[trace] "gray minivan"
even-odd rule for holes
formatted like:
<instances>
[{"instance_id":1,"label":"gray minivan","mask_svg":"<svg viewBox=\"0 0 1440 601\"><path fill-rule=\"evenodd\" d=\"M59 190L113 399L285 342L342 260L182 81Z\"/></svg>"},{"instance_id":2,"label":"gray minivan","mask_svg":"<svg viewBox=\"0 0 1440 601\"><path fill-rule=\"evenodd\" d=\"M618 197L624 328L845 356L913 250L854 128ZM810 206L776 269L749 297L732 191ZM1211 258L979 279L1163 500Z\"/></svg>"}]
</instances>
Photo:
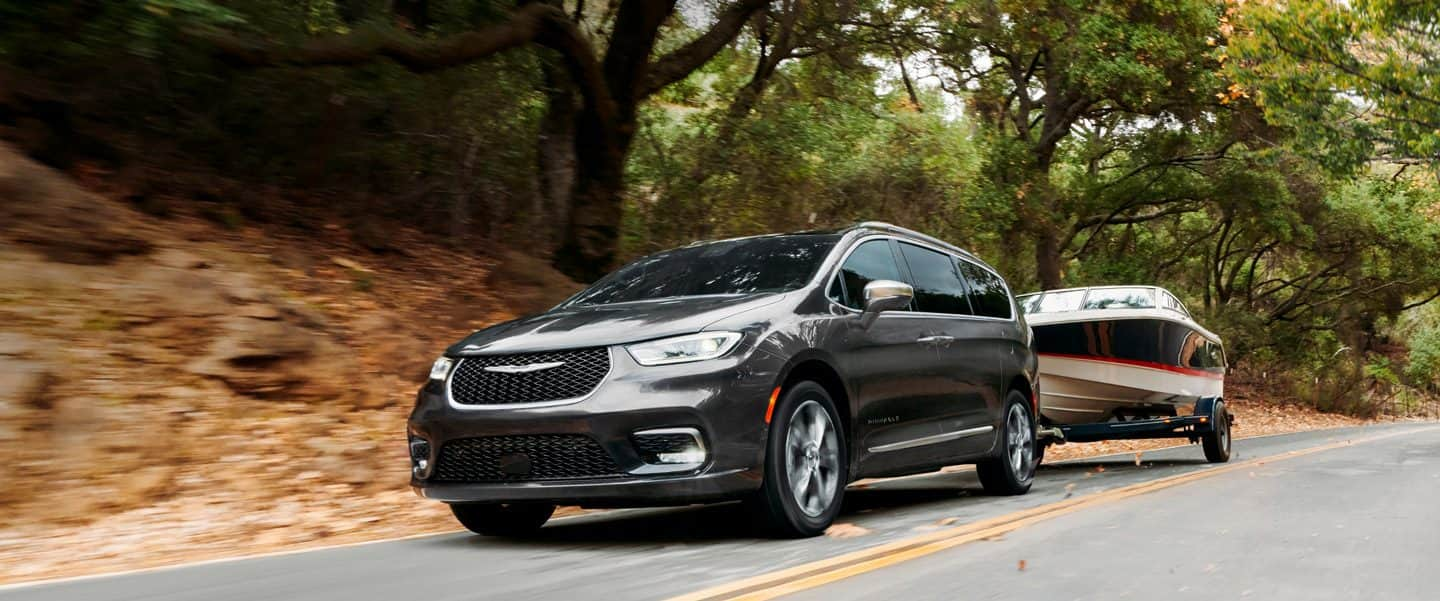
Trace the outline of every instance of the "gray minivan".
<instances>
[{"instance_id":1,"label":"gray minivan","mask_svg":"<svg viewBox=\"0 0 1440 601\"><path fill-rule=\"evenodd\" d=\"M1029 490L1036 463L1036 363L1031 334L1004 279L974 255L934 238L885 223L864 223L839 231L771 235L698 243L640 258L546 312L477 331L451 347L435 363L408 422L413 487L419 495L448 503L461 524L481 534L520 535L543 526L558 504L598 507L676 504L741 499L778 535L818 535L836 519L846 485L859 478L902 475L973 462L987 492L1020 495Z\"/></svg>"}]
</instances>

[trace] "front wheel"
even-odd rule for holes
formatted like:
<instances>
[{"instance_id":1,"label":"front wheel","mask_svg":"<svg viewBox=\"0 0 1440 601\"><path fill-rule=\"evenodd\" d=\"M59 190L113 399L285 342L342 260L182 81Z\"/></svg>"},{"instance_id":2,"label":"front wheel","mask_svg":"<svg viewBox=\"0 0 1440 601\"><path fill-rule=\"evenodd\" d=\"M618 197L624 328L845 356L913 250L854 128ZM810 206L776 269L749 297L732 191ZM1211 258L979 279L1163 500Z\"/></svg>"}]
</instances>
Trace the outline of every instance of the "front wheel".
<instances>
[{"instance_id":1,"label":"front wheel","mask_svg":"<svg viewBox=\"0 0 1440 601\"><path fill-rule=\"evenodd\" d=\"M840 420L828 392L819 384L807 381L790 386L775 408L767 442L763 485L752 502L753 509L772 533L787 537L805 537L818 535L831 525L839 512L848 478L848 456Z\"/></svg>"},{"instance_id":2,"label":"front wheel","mask_svg":"<svg viewBox=\"0 0 1440 601\"><path fill-rule=\"evenodd\" d=\"M557 506L548 504L450 504L452 513L461 524L474 533L490 536L522 536L532 534L541 528L552 516Z\"/></svg>"},{"instance_id":3,"label":"front wheel","mask_svg":"<svg viewBox=\"0 0 1440 601\"><path fill-rule=\"evenodd\" d=\"M977 473L983 488L987 493L995 495L1023 495L1030 489L1036 469L1036 434L1035 423L1024 395L1013 391L1008 396L1005 414L996 448L996 454L977 464Z\"/></svg>"}]
</instances>

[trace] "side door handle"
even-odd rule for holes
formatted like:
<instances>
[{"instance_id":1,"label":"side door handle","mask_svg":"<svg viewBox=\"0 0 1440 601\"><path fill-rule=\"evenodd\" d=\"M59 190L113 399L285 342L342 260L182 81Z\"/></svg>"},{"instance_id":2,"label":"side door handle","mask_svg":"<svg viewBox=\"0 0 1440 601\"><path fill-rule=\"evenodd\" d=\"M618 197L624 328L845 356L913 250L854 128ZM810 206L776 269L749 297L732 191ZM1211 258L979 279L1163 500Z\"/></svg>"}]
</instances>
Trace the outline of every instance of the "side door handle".
<instances>
[{"instance_id":1,"label":"side door handle","mask_svg":"<svg viewBox=\"0 0 1440 601\"><path fill-rule=\"evenodd\" d=\"M954 341L954 337L945 335L929 335L917 339L917 342L927 344L948 344Z\"/></svg>"}]
</instances>

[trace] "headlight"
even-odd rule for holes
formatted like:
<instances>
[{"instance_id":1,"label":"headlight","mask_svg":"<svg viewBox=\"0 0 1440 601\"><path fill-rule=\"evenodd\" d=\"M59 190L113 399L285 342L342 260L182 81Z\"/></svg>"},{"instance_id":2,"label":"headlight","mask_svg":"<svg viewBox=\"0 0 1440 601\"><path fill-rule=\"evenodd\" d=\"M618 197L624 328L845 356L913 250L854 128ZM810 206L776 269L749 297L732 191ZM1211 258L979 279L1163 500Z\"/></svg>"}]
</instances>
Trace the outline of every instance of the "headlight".
<instances>
[{"instance_id":1,"label":"headlight","mask_svg":"<svg viewBox=\"0 0 1440 601\"><path fill-rule=\"evenodd\" d=\"M447 376L453 364L453 360L447 357L442 356L433 363L430 372L430 379L443 381Z\"/></svg>"},{"instance_id":2,"label":"headlight","mask_svg":"<svg viewBox=\"0 0 1440 601\"><path fill-rule=\"evenodd\" d=\"M663 365L712 359L725 355L738 343L742 335L736 332L705 332L697 334L688 335L629 345L625 348L638 364L648 366Z\"/></svg>"}]
</instances>

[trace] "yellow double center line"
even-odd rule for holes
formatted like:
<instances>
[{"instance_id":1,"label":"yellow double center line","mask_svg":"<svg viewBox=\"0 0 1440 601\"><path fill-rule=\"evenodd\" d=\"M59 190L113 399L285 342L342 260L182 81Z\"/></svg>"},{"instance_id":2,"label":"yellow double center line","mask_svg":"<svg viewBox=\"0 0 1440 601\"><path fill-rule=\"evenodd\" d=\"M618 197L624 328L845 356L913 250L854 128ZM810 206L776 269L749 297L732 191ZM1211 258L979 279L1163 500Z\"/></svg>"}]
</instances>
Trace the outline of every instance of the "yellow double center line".
<instances>
[{"instance_id":1,"label":"yellow double center line","mask_svg":"<svg viewBox=\"0 0 1440 601\"><path fill-rule=\"evenodd\" d=\"M979 540L995 537L1033 524L1084 509L1227 473L1349 446L1434 429L1422 428L1335 442L1261 458L1246 460L1068 499L961 526L941 530L725 584L673 598L668 601L767 600L802 591Z\"/></svg>"}]
</instances>

